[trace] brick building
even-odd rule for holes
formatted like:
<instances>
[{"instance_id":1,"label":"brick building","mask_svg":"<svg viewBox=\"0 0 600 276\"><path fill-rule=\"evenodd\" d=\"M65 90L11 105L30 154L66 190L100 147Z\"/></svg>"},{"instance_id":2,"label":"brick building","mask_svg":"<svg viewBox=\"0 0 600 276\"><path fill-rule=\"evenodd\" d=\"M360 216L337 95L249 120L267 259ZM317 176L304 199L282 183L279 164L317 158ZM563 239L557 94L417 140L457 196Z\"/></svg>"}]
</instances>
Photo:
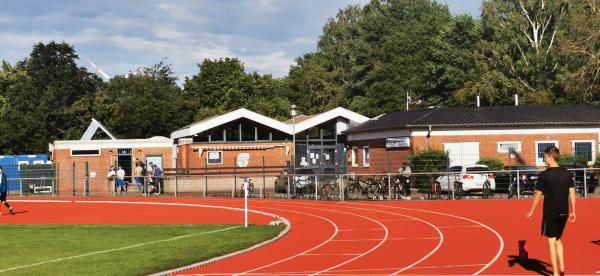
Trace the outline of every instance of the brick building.
<instances>
[{"instance_id":1,"label":"brick building","mask_svg":"<svg viewBox=\"0 0 600 276\"><path fill-rule=\"evenodd\" d=\"M59 194L75 194L79 195L99 193L104 194L111 192L114 186L107 184L106 175L111 165L120 166L125 170L127 177L131 177L135 159L139 159L147 164L152 162L163 168L173 167L173 140L165 137L155 137L147 139L118 139L113 135L101 124L94 119L80 140L72 140L56 141L49 145L50 158L55 165L57 184L57 190ZM98 130L102 130L107 139L93 139Z\"/></svg>"},{"instance_id":2,"label":"brick building","mask_svg":"<svg viewBox=\"0 0 600 276\"><path fill-rule=\"evenodd\" d=\"M543 166L543 151L549 146L554 145L559 147L562 153L568 153L585 157L590 163L596 161L600 131L600 106L505 106L473 108L437 108L394 112L380 116L346 131L349 151L349 171L357 173L369 173L396 172L410 154L428 149L439 149L449 152L450 165L473 165L481 158L488 157L500 159L505 164L520 164L536 166Z\"/></svg>"}]
</instances>

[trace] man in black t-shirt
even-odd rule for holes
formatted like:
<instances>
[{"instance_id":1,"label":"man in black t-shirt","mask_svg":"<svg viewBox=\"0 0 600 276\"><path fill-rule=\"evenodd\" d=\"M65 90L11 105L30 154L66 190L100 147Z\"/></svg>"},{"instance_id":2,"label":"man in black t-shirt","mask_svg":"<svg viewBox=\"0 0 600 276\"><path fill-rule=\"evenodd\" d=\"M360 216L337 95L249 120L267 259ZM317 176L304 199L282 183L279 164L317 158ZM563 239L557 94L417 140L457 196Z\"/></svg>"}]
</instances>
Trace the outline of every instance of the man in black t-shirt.
<instances>
[{"instance_id":1,"label":"man in black t-shirt","mask_svg":"<svg viewBox=\"0 0 600 276\"><path fill-rule=\"evenodd\" d=\"M563 244L561 239L568 218L571 222L575 222L576 217L575 212L575 205L576 198L573 180L573 175L565 169L559 167L558 161L560 156L559 149L553 146L548 148L544 151L544 160L548 167L545 171L539 174L535 189L536 190L530 211L525 216L530 219L542 195L544 195L542 231L542 235L548 237L551 262L553 267L554 275L564 275L564 263ZM571 210L569 213L569 199L571 203Z\"/></svg>"}]
</instances>

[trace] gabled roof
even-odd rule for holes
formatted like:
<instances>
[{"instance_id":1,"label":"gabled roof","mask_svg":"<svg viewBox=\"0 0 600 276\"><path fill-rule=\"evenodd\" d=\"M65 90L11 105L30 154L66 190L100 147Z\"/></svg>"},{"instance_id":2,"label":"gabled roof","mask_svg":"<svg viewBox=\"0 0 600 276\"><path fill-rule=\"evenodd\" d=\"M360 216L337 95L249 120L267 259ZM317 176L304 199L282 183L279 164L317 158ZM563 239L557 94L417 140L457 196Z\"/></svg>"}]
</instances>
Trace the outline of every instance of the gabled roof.
<instances>
[{"instance_id":1,"label":"gabled roof","mask_svg":"<svg viewBox=\"0 0 600 276\"><path fill-rule=\"evenodd\" d=\"M84 141L88 141L92 140L93 136L94 136L98 129L100 129L106 134L110 137L111 140L116 140L117 138L105 127L98 121L96 119L92 118L92 120L90 124L80 139L80 140Z\"/></svg>"},{"instance_id":2,"label":"gabled roof","mask_svg":"<svg viewBox=\"0 0 600 276\"><path fill-rule=\"evenodd\" d=\"M194 135L242 118L248 119L290 135L292 134L294 128L291 123L291 119L287 122L282 122L243 108L241 108L220 116L216 116L205 119L175 131L171 135L171 139L177 139ZM295 132L298 133L310 128L339 117L345 118L354 123L363 123L369 120L369 118L344 108L339 107L323 113L310 116L302 116L300 122L295 123Z\"/></svg>"},{"instance_id":3,"label":"gabled roof","mask_svg":"<svg viewBox=\"0 0 600 276\"><path fill-rule=\"evenodd\" d=\"M242 118L245 118L270 127L285 133L291 134L291 127L284 123L260 114L244 108L241 108L220 116L215 116L195 123L171 133L171 138L176 139L193 135Z\"/></svg>"},{"instance_id":4,"label":"gabled roof","mask_svg":"<svg viewBox=\"0 0 600 276\"><path fill-rule=\"evenodd\" d=\"M295 128L295 132L298 133L331 120L338 117L342 117L356 123L361 123L368 122L369 118L347 109L340 107L338 107L331 110L313 116L303 121L296 123Z\"/></svg>"},{"instance_id":5,"label":"gabled roof","mask_svg":"<svg viewBox=\"0 0 600 276\"><path fill-rule=\"evenodd\" d=\"M473 107L456 107L400 111L387 114L347 130L346 133L353 133L402 128L425 128L429 126L451 128L482 128L503 127L568 126L600 126L600 107L588 105L558 105L554 106L498 106L477 108Z\"/></svg>"}]
</instances>

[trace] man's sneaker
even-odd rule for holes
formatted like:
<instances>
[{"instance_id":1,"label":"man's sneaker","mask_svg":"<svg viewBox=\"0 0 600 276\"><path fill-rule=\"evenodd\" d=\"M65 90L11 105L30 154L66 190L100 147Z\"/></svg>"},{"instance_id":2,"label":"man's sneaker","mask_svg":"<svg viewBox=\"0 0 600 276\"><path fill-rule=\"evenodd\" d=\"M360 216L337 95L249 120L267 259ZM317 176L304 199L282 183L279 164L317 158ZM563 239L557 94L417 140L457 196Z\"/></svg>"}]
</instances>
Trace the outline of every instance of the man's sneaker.
<instances>
[{"instance_id":1,"label":"man's sneaker","mask_svg":"<svg viewBox=\"0 0 600 276\"><path fill-rule=\"evenodd\" d=\"M9 208L9 211L11 215L14 215L15 213L12 208L13 207Z\"/></svg>"}]
</instances>

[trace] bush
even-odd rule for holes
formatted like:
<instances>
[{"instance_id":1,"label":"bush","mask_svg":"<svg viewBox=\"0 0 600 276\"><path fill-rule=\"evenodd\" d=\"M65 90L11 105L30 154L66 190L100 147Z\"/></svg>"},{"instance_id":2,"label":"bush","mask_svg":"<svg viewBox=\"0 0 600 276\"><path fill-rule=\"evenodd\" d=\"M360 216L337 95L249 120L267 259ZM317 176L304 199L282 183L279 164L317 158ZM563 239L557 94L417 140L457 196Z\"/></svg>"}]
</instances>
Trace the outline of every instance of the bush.
<instances>
[{"instance_id":1,"label":"bush","mask_svg":"<svg viewBox=\"0 0 600 276\"><path fill-rule=\"evenodd\" d=\"M486 165L490 170L497 171L502 170L502 169L504 166L503 162L500 160L496 158L486 157L482 158L476 163L482 165Z\"/></svg>"},{"instance_id":2,"label":"bush","mask_svg":"<svg viewBox=\"0 0 600 276\"><path fill-rule=\"evenodd\" d=\"M441 172L446 171L449 165L449 158L448 153L440 150L433 149L419 152L418 152L408 158L408 163L411 168L412 172Z\"/></svg>"},{"instance_id":3,"label":"bush","mask_svg":"<svg viewBox=\"0 0 600 276\"><path fill-rule=\"evenodd\" d=\"M562 154L561 153L559 162L562 163L566 163L584 166L587 166L588 162L587 158L584 156L580 155L576 155L568 153L566 154Z\"/></svg>"}]
</instances>

